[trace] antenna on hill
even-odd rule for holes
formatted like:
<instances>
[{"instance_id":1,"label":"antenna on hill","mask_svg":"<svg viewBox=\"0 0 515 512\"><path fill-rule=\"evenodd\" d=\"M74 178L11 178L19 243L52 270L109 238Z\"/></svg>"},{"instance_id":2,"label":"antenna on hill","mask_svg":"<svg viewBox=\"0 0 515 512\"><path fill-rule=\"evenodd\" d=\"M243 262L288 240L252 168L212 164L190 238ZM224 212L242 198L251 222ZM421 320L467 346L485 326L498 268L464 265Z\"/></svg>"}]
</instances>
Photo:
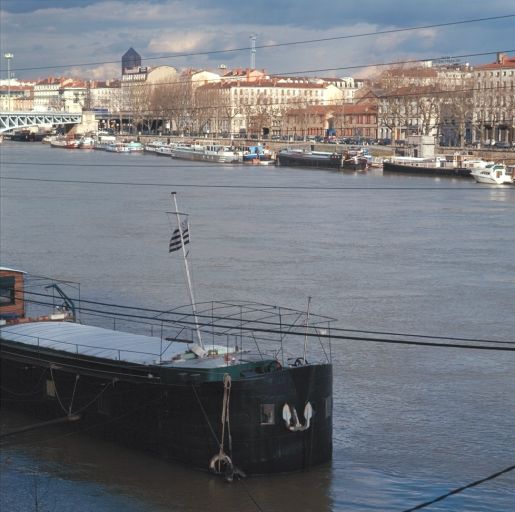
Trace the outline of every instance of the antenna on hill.
<instances>
[{"instance_id":1,"label":"antenna on hill","mask_svg":"<svg viewBox=\"0 0 515 512\"><path fill-rule=\"evenodd\" d=\"M250 63L250 69L253 70L255 69L256 46L256 41L257 37L256 34L251 34L250 38L251 42Z\"/></svg>"}]
</instances>

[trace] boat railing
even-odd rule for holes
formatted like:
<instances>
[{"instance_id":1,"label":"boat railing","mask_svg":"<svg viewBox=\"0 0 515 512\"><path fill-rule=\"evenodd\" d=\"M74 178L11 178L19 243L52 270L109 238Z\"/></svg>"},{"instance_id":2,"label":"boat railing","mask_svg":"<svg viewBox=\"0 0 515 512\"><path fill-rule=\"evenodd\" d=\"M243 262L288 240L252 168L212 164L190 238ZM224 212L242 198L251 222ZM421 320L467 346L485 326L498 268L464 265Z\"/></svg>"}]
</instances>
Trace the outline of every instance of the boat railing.
<instances>
[{"instance_id":1,"label":"boat railing","mask_svg":"<svg viewBox=\"0 0 515 512\"><path fill-rule=\"evenodd\" d=\"M103 351L103 358L114 359L121 361L128 359L121 356L124 354L129 354L145 356L150 356L156 360L161 360L163 353L158 353L146 351L140 351L128 349L112 348L104 346L79 343L75 343L39 336L24 334L16 332L15 335L16 338L22 338L26 344L37 347L39 352L46 348L47 349L59 350L55 345L62 348L63 351L72 354L83 357L86 355L96 357L92 354L86 354L82 349ZM116 357L105 356L106 352L111 353ZM9 334L8 326L3 328ZM64 348L72 348L72 350L67 350Z\"/></svg>"},{"instance_id":2,"label":"boat railing","mask_svg":"<svg viewBox=\"0 0 515 512\"><path fill-rule=\"evenodd\" d=\"M334 319L312 314L306 323L306 312L280 307L248 302L228 302L211 301L197 304L197 317L205 349L222 346L232 350L243 351L262 359L275 358L283 361L294 354L298 354L298 348L309 337L310 360L331 361L331 351L330 326ZM158 357L165 357L167 348L166 342L188 344L198 343L197 330L190 304L165 311L132 308L117 310L117 306L112 305L109 312L91 311L83 299L82 318L88 317L87 323L109 328L119 331L134 332L159 338L164 345Z\"/></svg>"},{"instance_id":3,"label":"boat railing","mask_svg":"<svg viewBox=\"0 0 515 512\"><path fill-rule=\"evenodd\" d=\"M225 346L233 349L250 351L263 359L273 353L280 360L286 360L290 354L298 354L300 346L307 345L311 360L331 360L331 325L334 319L324 316L280 306L244 301L208 301L196 304L199 326L206 349L212 346ZM151 337L159 346L154 348L151 355L160 358L165 357L171 343L193 344L198 342L197 329L191 303L167 310L152 309L136 306L125 306L84 299L80 293L80 285L72 282L68 291L61 280L60 285L75 305L77 322L113 330ZM50 308L66 308L61 296L49 292L48 283L57 281L46 278L31 278L30 285L25 287L26 316L47 315ZM142 353L150 353L144 349Z\"/></svg>"},{"instance_id":4,"label":"boat railing","mask_svg":"<svg viewBox=\"0 0 515 512\"><path fill-rule=\"evenodd\" d=\"M299 344L308 346L311 360L331 361L331 341L330 337L332 318L283 307L259 303L240 301L209 301L196 304L197 316L205 345L225 345L251 352L261 358L272 356L280 360L285 360L292 354L298 354ZM191 304L160 313L159 319L184 330L181 334L190 333L194 341L194 324L191 312Z\"/></svg>"}]
</instances>

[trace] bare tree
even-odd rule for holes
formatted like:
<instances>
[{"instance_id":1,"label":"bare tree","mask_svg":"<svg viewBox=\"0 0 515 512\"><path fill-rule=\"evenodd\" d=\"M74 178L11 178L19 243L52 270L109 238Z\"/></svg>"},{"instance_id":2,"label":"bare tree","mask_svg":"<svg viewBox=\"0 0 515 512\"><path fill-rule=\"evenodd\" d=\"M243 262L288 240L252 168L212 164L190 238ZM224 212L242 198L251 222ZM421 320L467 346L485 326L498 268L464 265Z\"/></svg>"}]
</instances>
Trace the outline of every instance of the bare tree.
<instances>
[{"instance_id":1,"label":"bare tree","mask_svg":"<svg viewBox=\"0 0 515 512\"><path fill-rule=\"evenodd\" d=\"M422 86L412 95L411 100L406 102L408 109L408 115L409 121L412 126L415 120L417 127L417 134L426 135L435 135L440 122L440 108L442 100L441 88L437 85Z\"/></svg>"},{"instance_id":2,"label":"bare tree","mask_svg":"<svg viewBox=\"0 0 515 512\"><path fill-rule=\"evenodd\" d=\"M126 97L131 126L131 131L143 126L147 118L151 106L148 87L144 82L132 83L126 87Z\"/></svg>"},{"instance_id":3,"label":"bare tree","mask_svg":"<svg viewBox=\"0 0 515 512\"><path fill-rule=\"evenodd\" d=\"M471 129L472 129L474 106L471 78L453 92L443 96L440 105L440 112L439 131L442 139L454 146L459 146L463 148L468 139L472 137Z\"/></svg>"},{"instance_id":4,"label":"bare tree","mask_svg":"<svg viewBox=\"0 0 515 512\"><path fill-rule=\"evenodd\" d=\"M194 107L192 111L193 115L193 122L196 132L200 134L206 134L216 132L218 127L216 116L217 116L217 103L219 99L219 89L210 85L198 87L195 91L194 98Z\"/></svg>"}]
</instances>

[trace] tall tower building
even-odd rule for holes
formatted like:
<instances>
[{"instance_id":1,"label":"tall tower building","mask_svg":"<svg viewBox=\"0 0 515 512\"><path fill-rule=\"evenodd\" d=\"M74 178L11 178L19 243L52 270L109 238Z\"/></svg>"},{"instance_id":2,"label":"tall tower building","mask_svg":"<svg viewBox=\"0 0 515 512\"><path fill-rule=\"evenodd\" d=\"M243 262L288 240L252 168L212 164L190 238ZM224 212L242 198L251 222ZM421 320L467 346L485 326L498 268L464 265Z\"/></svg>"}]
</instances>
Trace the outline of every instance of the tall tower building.
<instances>
[{"instance_id":1,"label":"tall tower building","mask_svg":"<svg viewBox=\"0 0 515 512\"><path fill-rule=\"evenodd\" d=\"M141 56L131 47L122 57L122 75L126 74L128 70L141 67Z\"/></svg>"}]
</instances>

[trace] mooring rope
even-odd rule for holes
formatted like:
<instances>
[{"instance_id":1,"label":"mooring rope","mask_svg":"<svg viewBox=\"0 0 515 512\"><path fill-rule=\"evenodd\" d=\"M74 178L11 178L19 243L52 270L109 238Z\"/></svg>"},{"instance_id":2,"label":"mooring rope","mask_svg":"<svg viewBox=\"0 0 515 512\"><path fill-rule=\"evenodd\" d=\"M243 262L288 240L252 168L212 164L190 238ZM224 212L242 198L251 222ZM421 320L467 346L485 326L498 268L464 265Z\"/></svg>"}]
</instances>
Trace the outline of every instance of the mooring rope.
<instances>
[{"instance_id":1,"label":"mooring rope","mask_svg":"<svg viewBox=\"0 0 515 512\"><path fill-rule=\"evenodd\" d=\"M52 366L49 367L50 373L54 387L54 389L55 395L60 406L64 413L68 415L69 413L65 407L64 406L61 400L58 392L57 385L56 381L54 377Z\"/></svg>"},{"instance_id":2,"label":"mooring rope","mask_svg":"<svg viewBox=\"0 0 515 512\"><path fill-rule=\"evenodd\" d=\"M77 415L82 412L93 404L106 392L109 387L113 385L113 381L111 381L89 402L83 406L76 410L72 412L73 405L80 375L76 374L74 386L68 410L67 411L62 402L57 388L57 384L53 374L52 368L53 367L49 366L50 372L54 386L55 394L58 402L63 411L69 416Z\"/></svg>"},{"instance_id":3,"label":"mooring rope","mask_svg":"<svg viewBox=\"0 0 515 512\"><path fill-rule=\"evenodd\" d=\"M224 448L226 425L228 434L229 449L232 450L232 441L230 431L229 409L231 385L231 378L229 374L225 374L223 379L224 385L224 391L222 405L222 411L221 418L222 428L221 439L219 443L219 453L213 456L209 464L211 470L218 474L222 474L222 464L225 465L226 481L232 481L235 472L231 458L225 453Z\"/></svg>"},{"instance_id":4,"label":"mooring rope","mask_svg":"<svg viewBox=\"0 0 515 512\"><path fill-rule=\"evenodd\" d=\"M192 388L196 398L198 402L202 413L211 432L215 440L217 445L219 445L220 444L217 436L212 426L208 416L199 397L194 385L192 385Z\"/></svg>"},{"instance_id":5,"label":"mooring rope","mask_svg":"<svg viewBox=\"0 0 515 512\"><path fill-rule=\"evenodd\" d=\"M76 374L74 386L71 399L68 410L68 413L71 417L72 413L72 408L75 396L75 393L77 388L77 384L79 380L80 376L79 374Z\"/></svg>"},{"instance_id":6,"label":"mooring rope","mask_svg":"<svg viewBox=\"0 0 515 512\"><path fill-rule=\"evenodd\" d=\"M225 426L227 423L229 442L229 449L231 449L230 432L229 409L230 396L231 386L231 378L229 374L224 374L224 394L223 399L221 420L222 426L222 433L220 447L220 455L225 455L224 450Z\"/></svg>"}]
</instances>

